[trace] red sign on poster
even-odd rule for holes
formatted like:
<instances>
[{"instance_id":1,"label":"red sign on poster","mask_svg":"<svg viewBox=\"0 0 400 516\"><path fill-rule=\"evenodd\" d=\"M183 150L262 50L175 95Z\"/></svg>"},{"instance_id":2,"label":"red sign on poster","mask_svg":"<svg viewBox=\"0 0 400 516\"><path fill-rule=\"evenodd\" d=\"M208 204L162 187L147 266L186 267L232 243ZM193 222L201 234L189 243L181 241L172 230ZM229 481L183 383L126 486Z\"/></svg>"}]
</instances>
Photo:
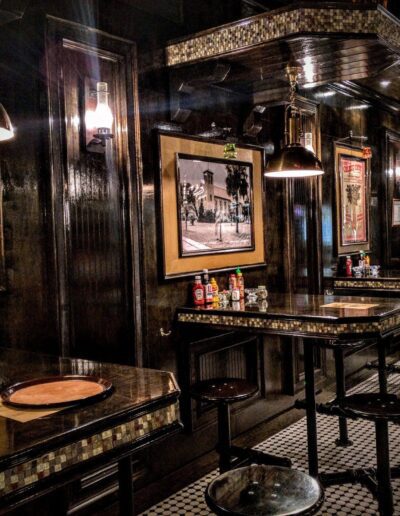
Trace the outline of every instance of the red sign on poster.
<instances>
[{"instance_id":1,"label":"red sign on poster","mask_svg":"<svg viewBox=\"0 0 400 516\"><path fill-rule=\"evenodd\" d=\"M367 180L366 173L366 164L365 160L347 156L341 156L340 161L341 199L342 245L348 245L367 241L367 217L366 194L366 184Z\"/></svg>"}]
</instances>

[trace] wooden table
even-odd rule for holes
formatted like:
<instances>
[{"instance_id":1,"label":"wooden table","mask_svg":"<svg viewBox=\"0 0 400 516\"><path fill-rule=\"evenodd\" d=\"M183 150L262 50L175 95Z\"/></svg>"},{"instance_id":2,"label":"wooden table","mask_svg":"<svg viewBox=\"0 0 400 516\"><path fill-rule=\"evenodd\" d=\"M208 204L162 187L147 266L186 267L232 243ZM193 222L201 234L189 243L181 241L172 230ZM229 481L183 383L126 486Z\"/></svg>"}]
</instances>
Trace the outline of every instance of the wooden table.
<instances>
[{"instance_id":1,"label":"wooden table","mask_svg":"<svg viewBox=\"0 0 400 516\"><path fill-rule=\"evenodd\" d=\"M66 484L110 463L118 461L120 502L121 514L133 514L132 475L131 454L179 431L181 427L178 404L179 389L173 375L168 372L77 359L61 358L0 348L0 375L2 388L15 382L49 375L86 374L104 377L113 383L114 393L103 401L80 407L73 407L24 423L0 416L0 511L3 512Z\"/></svg>"},{"instance_id":2,"label":"wooden table","mask_svg":"<svg viewBox=\"0 0 400 516\"><path fill-rule=\"evenodd\" d=\"M358 341L362 339L374 339L378 341L379 376L381 389L384 393L386 389L386 375L385 371L386 357L386 342L400 332L400 300L383 298L369 298L329 296L281 294L274 294L269 297L267 305L256 305L220 308L214 307L185 307L177 309L177 320L180 325L197 327L206 325L218 329L234 329L260 333L295 336L304 338L304 360L309 473L314 476L319 475L317 435L315 389L314 372L314 346L324 345L328 339L332 344ZM334 308L325 306L333 303L352 303L356 305L351 308ZM373 306L366 308L367 304Z\"/></svg>"}]
</instances>

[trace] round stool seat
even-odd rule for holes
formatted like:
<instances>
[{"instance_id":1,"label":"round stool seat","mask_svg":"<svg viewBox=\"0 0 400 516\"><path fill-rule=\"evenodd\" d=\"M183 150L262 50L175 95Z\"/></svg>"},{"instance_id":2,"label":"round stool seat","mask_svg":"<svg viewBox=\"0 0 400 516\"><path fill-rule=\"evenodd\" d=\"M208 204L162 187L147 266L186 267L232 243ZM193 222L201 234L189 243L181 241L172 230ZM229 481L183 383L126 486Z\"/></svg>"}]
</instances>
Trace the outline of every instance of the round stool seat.
<instances>
[{"instance_id":1,"label":"round stool seat","mask_svg":"<svg viewBox=\"0 0 400 516\"><path fill-rule=\"evenodd\" d=\"M396 395L390 394L368 393L346 396L341 405L345 411L353 414L354 416L372 420L382 419L391 421L400 419L400 400Z\"/></svg>"},{"instance_id":2,"label":"round stool seat","mask_svg":"<svg viewBox=\"0 0 400 516\"><path fill-rule=\"evenodd\" d=\"M210 483L206 491L206 500L209 507L215 514L222 515L250 516L263 515L287 516L292 515L310 515L315 513L321 506L324 498L323 491L318 481L306 474L296 470L275 466L253 465L232 470L223 474Z\"/></svg>"},{"instance_id":3,"label":"round stool seat","mask_svg":"<svg viewBox=\"0 0 400 516\"><path fill-rule=\"evenodd\" d=\"M224 402L233 402L247 399L256 394L258 391L258 386L243 379L231 378L216 378L199 382L191 387L191 396L196 399L203 401Z\"/></svg>"}]
</instances>

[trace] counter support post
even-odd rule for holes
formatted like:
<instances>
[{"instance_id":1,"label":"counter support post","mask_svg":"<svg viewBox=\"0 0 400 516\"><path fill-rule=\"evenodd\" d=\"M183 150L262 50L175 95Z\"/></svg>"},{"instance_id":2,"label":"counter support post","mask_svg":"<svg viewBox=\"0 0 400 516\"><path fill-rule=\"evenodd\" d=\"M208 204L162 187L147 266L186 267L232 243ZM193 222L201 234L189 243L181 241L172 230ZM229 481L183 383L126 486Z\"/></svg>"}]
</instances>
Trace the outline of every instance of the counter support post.
<instances>
[{"instance_id":1,"label":"counter support post","mask_svg":"<svg viewBox=\"0 0 400 516\"><path fill-rule=\"evenodd\" d=\"M342 401L346 394L345 378L344 359L344 350L339 345L334 348L335 369L336 381L336 396L339 401ZM337 446L348 446L352 445L352 441L348 438L348 427L346 418L342 417L339 417L339 438L335 440Z\"/></svg>"},{"instance_id":2,"label":"counter support post","mask_svg":"<svg viewBox=\"0 0 400 516\"><path fill-rule=\"evenodd\" d=\"M379 338L377 342L378 350L378 373L379 381L380 393L387 394L387 380L386 357L386 349L387 343L385 338Z\"/></svg>"},{"instance_id":3,"label":"counter support post","mask_svg":"<svg viewBox=\"0 0 400 516\"><path fill-rule=\"evenodd\" d=\"M317 433L316 408L315 391L314 366L314 345L312 340L305 340L304 345L304 357L305 379L306 412L307 424L308 459L309 465L309 472L311 476L316 477L318 476L318 456Z\"/></svg>"},{"instance_id":4,"label":"counter support post","mask_svg":"<svg viewBox=\"0 0 400 516\"><path fill-rule=\"evenodd\" d=\"M129 454L128 456L123 458L119 460L118 465L119 489L119 502L120 516L134 516L133 482L132 462L132 458Z\"/></svg>"},{"instance_id":5,"label":"counter support post","mask_svg":"<svg viewBox=\"0 0 400 516\"><path fill-rule=\"evenodd\" d=\"M379 420L375 422L376 428L376 439L377 461L378 498L379 510L379 514L382 516L391 516L394 510L393 505L393 496L391 484L391 477L389 451L388 422L384 420Z\"/></svg>"}]
</instances>

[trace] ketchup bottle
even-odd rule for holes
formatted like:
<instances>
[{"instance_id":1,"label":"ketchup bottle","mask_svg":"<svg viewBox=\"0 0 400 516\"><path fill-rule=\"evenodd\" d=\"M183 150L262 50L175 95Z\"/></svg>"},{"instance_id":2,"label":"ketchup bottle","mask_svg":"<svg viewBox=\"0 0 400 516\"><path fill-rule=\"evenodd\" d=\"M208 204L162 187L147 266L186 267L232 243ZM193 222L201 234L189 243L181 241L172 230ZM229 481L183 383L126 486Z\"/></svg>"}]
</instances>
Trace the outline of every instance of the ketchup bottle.
<instances>
[{"instance_id":1,"label":"ketchup bottle","mask_svg":"<svg viewBox=\"0 0 400 516\"><path fill-rule=\"evenodd\" d=\"M195 276L195 282L194 282L192 291L193 293L193 297L194 305L198 306L200 305L204 305L205 299L204 290L204 286L202 285L201 276Z\"/></svg>"},{"instance_id":2,"label":"ketchup bottle","mask_svg":"<svg viewBox=\"0 0 400 516\"><path fill-rule=\"evenodd\" d=\"M346 276L352 276L352 260L350 255L349 254L346 258Z\"/></svg>"}]
</instances>

